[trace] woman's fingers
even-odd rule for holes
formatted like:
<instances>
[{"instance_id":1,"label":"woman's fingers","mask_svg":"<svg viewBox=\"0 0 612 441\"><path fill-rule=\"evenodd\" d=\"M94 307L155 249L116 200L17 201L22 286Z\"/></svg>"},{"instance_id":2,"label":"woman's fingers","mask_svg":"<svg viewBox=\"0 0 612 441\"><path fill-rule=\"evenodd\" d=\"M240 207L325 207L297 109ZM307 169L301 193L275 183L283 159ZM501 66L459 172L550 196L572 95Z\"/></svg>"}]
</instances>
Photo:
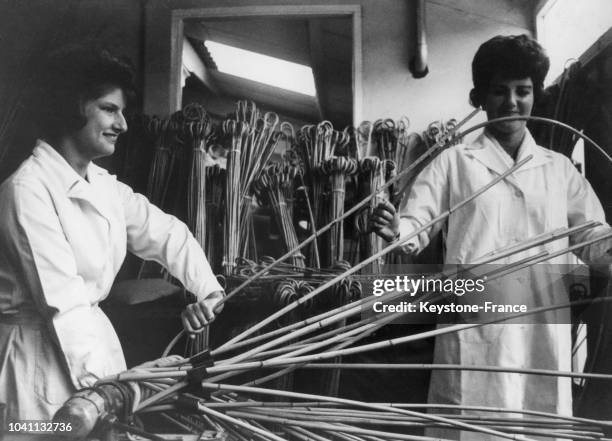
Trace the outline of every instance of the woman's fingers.
<instances>
[{"instance_id":1,"label":"woman's fingers","mask_svg":"<svg viewBox=\"0 0 612 441\"><path fill-rule=\"evenodd\" d=\"M384 212L380 213L374 213L372 217L373 222L377 222L379 223L386 224L390 223L393 219L393 215L392 215L388 212Z\"/></svg>"},{"instance_id":2,"label":"woman's fingers","mask_svg":"<svg viewBox=\"0 0 612 441\"><path fill-rule=\"evenodd\" d=\"M396 212L394 207L391 203L387 201L383 201L378 204L371 215L370 220L372 226L380 228L388 225L393 222Z\"/></svg>"},{"instance_id":3,"label":"woman's fingers","mask_svg":"<svg viewBox=\"0 0 612 441\"><path fill-rule=\"evenodd\" d=\"M378 203L376 209L382 211L387 212L393 215L394 215L396 211L394 206L390 201L386 200L382 200L382 201Z\"/></svg>"},{"instance_id":4,"label":"woman's fingers","mask_svg":"<svg viewBox=\"0 0 612 441\"><path fill-rule=\"evenodd\" d=\"M198 301L187 306L183 312L181 318L185 331L192 334L202 332L204 328L214 320L215 316L215 309L223 297L224 295L222 291L212 293L204 299ZM218 309L221 310L222 306Z\"/></svg>"},{"instance_id":5,"label":"woman's fingers","mask_svg":"<svg viewBox=\"0 0 612 441\"><path fill-rule=\"evenodd\" d=\"M380 202L373 211L373 212L369 220L369 229L374 232L387 241L391 241L397 238L399 227L399 218L393 204L386 200Z\"/></svg>"},{"instance_id":6,"label":"woman's fingers","mask_svg":"<svg viewBox=\"0 0 612 441\"><path fill-rule=\"evenodd\" d=\"M182 315L183 325L186 331L192 333L201 332L212 320L214 316L204 303L204 300L188 305Z\"/></svg>"},{"instance_id":7,"label":"woman's fingers","mask_svg":"<svg viewBox=\"0 0 612 441\"><path fill-rule=\"evenodd\" d=\"M201 323L195 316L192 310L188 310L189 306L182 312L181 318L185 331L190 334L202 332L207 323Z\"/></svg>"}]
</instances>

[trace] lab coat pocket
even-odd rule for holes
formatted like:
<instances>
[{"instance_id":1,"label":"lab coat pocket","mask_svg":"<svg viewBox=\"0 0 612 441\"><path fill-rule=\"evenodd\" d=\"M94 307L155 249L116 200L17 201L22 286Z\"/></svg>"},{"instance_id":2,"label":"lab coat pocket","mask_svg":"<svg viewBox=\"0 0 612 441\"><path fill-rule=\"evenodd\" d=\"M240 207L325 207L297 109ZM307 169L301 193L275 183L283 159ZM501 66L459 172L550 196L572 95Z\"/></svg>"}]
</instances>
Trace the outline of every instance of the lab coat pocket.
<instances>
[{"instance_id":1,"label":"lab coat pocket","mask_svg":"<svg viewBox=\"0 0 612 441\"><path fill-rule=\"evenodd\" d=\"M38 330L36 332L36 362L34 382L34 390L37 397L48 404L55 405L59 405L63 403L71 396L75 389L70 382L66 370L58 357L56 346L51 339Z\"/></svg>"}]
</instances>

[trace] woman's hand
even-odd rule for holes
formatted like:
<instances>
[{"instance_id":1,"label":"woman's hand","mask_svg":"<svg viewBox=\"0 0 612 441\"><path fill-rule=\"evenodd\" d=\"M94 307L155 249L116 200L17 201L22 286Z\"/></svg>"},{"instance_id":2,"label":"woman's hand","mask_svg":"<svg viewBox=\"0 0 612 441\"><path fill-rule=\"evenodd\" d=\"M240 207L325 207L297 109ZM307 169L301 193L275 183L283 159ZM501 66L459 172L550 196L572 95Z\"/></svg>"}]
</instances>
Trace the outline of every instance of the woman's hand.
<instances>
[{"instance_id":1,"label":"woman's hand","mask_svg":"<svg viewBox=\"0 0 612 441\"><path fill-rule=\"evenodd\" d=\"M224 291L216 291L211 293L205 298L198 301L187 306L181 315L182 322L185 330L188 334L192 334L202 332L207 325L214 321L216 315L223 309L223 304L219 305L220 301L224 298Z\"/></svg>"},{"instance_id":2,"label":"woman's hand","mask_svg":"<svg viewBox=\"0 0 612 441\"><path fill-rule=\"evenodd\" d=\"M377 205L369 219L369 228L382 238L390 242L398 238L399 234L399 216L394 207L389 201L383 201Z\"/></svg>"}]
</instances>

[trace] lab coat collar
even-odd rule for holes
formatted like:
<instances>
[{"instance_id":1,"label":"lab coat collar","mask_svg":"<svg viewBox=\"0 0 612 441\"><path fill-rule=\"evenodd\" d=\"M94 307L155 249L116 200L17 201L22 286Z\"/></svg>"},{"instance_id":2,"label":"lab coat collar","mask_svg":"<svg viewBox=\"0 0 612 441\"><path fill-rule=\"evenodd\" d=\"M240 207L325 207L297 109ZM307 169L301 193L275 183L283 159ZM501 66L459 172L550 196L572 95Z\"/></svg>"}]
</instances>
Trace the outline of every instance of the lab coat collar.
<instances>
[{"instance_id":1,"label":"lab coat collar","mask_svg":"<svg viewBox=\"0 0 612 441\"><path fill-rule=\"evenodd\" d=\"M72 188L78 185L81 181L87 183L67 162L53 147L43 140L37 140L36 145L33 151L33 155L38 161L42 168L52 177L56 184L68 194Z\"/></svg>"},{"instance_id":2,"label":"lab coat collar","mask_svg":"<svg viewBox=\"0 0 612 441\"><path fill-rule=\"evenodd\" d=\"M38 139L32 155L37 159L48 176L50 180L54 181L59 188L64 191L69 198L80 199L87 201L92 206L104 217L110 221L110 211L102 196L105 191L104 177L109 176L108 172L94 164L90 163L88 167L87 174L89 182L80 176L68 163L59 152L50 145L44 141Z\"/></svg>"},{"instance_id":3,"label":"lab coat collar","mask_svg":"<svg viewBox=\"0 0 612 441\"><path fill-rule=\"evenodd\" d=\"M486 131L478 136L474 142L466 147L466 151L488 168L498 174L502 174L514 165L514 161L493 136ZM517 158L517 162L520 161L530 155L534 155L531 159L514 173L519 173L537 167L541 166L553 160L553 155L550 151L538 146L529 131L527 130L518 152Z\"/></svg>"}]
</instances>

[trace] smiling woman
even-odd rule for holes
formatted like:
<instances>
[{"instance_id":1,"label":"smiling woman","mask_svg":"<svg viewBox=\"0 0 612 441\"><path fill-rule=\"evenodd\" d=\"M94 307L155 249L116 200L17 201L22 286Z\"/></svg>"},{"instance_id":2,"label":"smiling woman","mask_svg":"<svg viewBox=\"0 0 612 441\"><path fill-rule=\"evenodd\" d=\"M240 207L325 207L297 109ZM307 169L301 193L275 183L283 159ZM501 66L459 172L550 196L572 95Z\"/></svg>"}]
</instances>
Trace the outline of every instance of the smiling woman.
<instances>
[{"instance_id":1,"label":"smiling woman","mask_svg":"<svg viewBox=\"0 0 612 441\"><path fill-rule=\"evenodd\" d=\"M60 140L58 144L60 152L66 160L82 177L86 177L87 166L92 160L112 154L119 135L127 130L127 124L123 112L126 106L126 99L122 89L109 85L109 90L99 97L84 103L83 112L87 122L82 128L73 134L68 134Z\"/></svg>"},{"instance_id":2,"label":"smiling woman","mask_svg":"<svg viewBox=\"0 0 612 441\"><path fill-rule=\"evenodd\" d=\"M113 153L118 138L127 128L124 111L132 93L132 75L129 66L106 51L87 47L71 47L55 53L43 69L39 97L43 98L34 108L41 135L31 156L0 187L0 357L0 402L6 403L7 421L50 420L55 412L77 389L91 386L100 378L126 369L123 353L115 331L97 303L105 299L128 250L141 258L160 262L198 298L197 302L187 306L181 317L187 332L197 332L214 319L216 306L223 294L200 246L184 224L174 217L167 215L91 161Z\"/></svg>"},{"instance_id":3,"label":"smiling woman","mask_svg":"<svg viewBox=\"0 0 612 441\"><path fill-rule=\"evenodd\" d=\"M510 116L530 116L534 103L533 86L533 82L530 77L519 79L507 79L498 74L492 78L486 98L483 106L486 111L488 120ZM516 120L492 124L489 128L506 152L515 159L520 145L523 139L526 121Z\"/></svg>"},{"instance_id":4,"label":"smiling woman","mask_svg":"<svg viewBox=\"0 0 612 441\"><path fill-rule=\"evenodd\" d=\"M565 156L537 145L523 121L491 123L471 144L461 144L443 151L417 176L398 213L391 203L380 203L371 217L371 226L387 240L400 240L458 204L519 162L531 156L531 161L472 202L452 211L445 226L445 263L453 265L473 263L485 255L521 242L526 237L535 237L559 228L573 227L590 220L601 222L600 226L494 261L504 266L543 253L553 253L575 244L602 237L612 231L606 223L602 206L589 184ZM519 323L494 324L436 337L433 363L543 368L564 371L571 370L571 342L569 321L557 315L543 323ZM486 110L488 120L508 116L529 116L535 100L539 98L549 63L542 47L526 35L494 37L481 45L472 61L473 87L470 96L472 104ZM431 403L513 409L525 409L570 415L573 410L570 380L555 377L545 378L506 373L477 374L436 370L432 372L428 399ZM506 278L495 287L495 295L487 285L486 300L496 299L497 305L541 305L560 304L568 301L568 287L560 282L575 257L564 253L545 262L566 266L534 265L514 279ZM608 238L575 251L584 262L610 264L612 243ZM443 226L439 223L403 244L404 251L417 254ZM434 428L426 430L426 435L436 438L470 440L489 440L490 436ZM481 320L494 303L489 304L474 319ZM478 412L460 411L472 415Z\"/></svg>"}]
</instances>

